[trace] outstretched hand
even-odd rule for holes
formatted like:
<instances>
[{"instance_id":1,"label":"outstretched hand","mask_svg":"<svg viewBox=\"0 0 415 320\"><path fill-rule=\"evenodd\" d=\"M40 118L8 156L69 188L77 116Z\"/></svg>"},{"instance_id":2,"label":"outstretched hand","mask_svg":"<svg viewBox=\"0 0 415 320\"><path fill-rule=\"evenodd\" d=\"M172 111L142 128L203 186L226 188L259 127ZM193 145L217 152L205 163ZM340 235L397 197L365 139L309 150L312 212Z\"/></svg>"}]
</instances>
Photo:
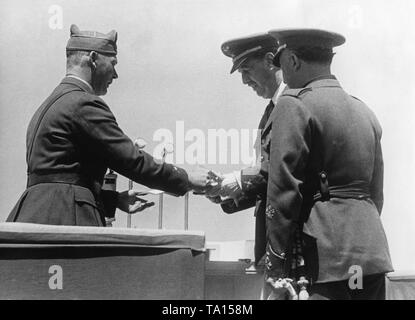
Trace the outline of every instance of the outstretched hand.
<instances>
[{"instance_id":1,"label":"outstretched hand","mask_svg":"<svg viewBox=\"0 0 415 320\"><path fill-rule=\"evenodd\" d=\"M145 195L146 193L135 190L128 190L118 194L117 208L127 213L132 214L142 211L149 207L154 206L154 202L149 202L146 200L139 197L139 195Z\"/></svg>"},{"instance_id":2,"label":"outstretched hand","mask_svg":"<svg viewBox=\"0 0 415 320\"><path fill-rule=\"evenodd\" d=\"M220 185L220 177L210 170L199 166L188 172L189 181L189 185L190 189L194 191L195 193L204 194L208 191Z\"/></svg>"},{"instance_id":3,"label":"outstretched hand","mask_svg":"<svg viewBox=\"0 0 415 320\"><path fill-rule=\"evenodd\" d=\"M228 174L220 175L220 178L218 180L218 184L214 187L210 188L206 193L206 197L211 201L215 203L223 203L227 201L232 200L238 205L239 199L242 194L242 191L237 181L236 177L234 173L230 173Z\"/></svg>"}]
</instances>

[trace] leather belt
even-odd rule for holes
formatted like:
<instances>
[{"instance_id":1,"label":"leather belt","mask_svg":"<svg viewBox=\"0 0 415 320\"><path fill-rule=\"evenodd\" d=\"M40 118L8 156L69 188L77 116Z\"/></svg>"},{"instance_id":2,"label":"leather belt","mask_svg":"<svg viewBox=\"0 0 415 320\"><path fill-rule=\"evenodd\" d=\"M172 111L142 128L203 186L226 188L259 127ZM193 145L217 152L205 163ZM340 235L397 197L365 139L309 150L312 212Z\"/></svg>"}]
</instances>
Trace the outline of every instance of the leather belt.
<instances>
[{"instance_id":1,"label":"leather belt","mask_svg":"<svg viewBox=\"0 0 415 320\"><path fill-rule=\"evenodd\" d=\"M59 173L51 173L45 174L29 173L28 175L27 186L28 188L35 185L43 183L56 183L71 184L76 185L90 189L96 199L100 193L101 186L97 183L89 181L77 173L65 172L61 172Z\"/></svg>"},{"instance_id":2,"label":"leather belt","mask_svg":"<svg viewBox=\"0 0 415 320\"><path fill-rule=\"evenodd\" d=\"M327 201L332 198L355 199L361 200L371 198L369 186L367 182L363 181L355 181L345 185L337 186L328 186L327 175L320 177L320 191L316 193L313 197L314 201Z\"/></svg>"}]
</instances>

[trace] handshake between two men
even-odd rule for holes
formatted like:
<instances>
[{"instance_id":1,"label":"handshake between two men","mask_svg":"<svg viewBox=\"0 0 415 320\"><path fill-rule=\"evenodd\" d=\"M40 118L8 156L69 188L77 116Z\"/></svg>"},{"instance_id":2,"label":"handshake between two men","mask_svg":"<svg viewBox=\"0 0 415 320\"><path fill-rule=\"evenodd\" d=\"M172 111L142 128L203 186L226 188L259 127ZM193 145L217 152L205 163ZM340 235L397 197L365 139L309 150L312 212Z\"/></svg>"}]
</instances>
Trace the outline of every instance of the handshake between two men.
<instances>
[{"instance_id":1,"label":"handshake between two men","mask_svg":"<svg viewBox=\"0 0 415 320\"><path fill-rule=\"evenodd\" d=\"M202 167L196 167L187 172L189 181L189 191L193 191L194 195L205 195L211 202L218 204L222 204L234 201L237 206L238 204L238 200L242 194L240 178L238 176L238 172L226 174L223 174L212 171ZM154 202L149 202L141 197L148 194L147 192L139 191L132 189L119 193L117 207L123 211L130 214L140 212L154 205Z\"/></svg>"},{"instance_id":2,"label":"handshake between two men","mask_svg":"<svg viewBox=\"0 0 415 320\"><path fill-rule=\"evenodd\" d=\"M194 191L195 194L203 194L211 201L215 203L220 204L227 202L233 201L238 205L238 200L242 193L240 178L240 174L238 178L238 172L233 173L223 174L208 170L207 173L207 177L205 186L199 189ZM193 173L189 173L189 180L193 179ZM206 168L201 170L207 170Z\"/></svg>"}]
</instances>

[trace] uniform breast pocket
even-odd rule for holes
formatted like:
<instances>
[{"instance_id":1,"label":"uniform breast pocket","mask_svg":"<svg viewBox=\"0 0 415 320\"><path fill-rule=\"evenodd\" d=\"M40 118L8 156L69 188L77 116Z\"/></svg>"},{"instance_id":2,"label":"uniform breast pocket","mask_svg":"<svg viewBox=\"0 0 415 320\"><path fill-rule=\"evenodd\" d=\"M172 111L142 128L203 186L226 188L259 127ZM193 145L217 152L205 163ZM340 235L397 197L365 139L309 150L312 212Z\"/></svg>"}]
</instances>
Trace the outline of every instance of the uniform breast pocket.
<instances>
[{"instance_id":1,"label":"uniform breast pocket","mask_svg":"<svg viewBox=\"0 0 415 320\"><path fill-rule=\"evenodd\" d=\"M92 193L89 189L77 186L73 186L74 188L75 216L76 225L85 226L103 226L103 225L96 201Z\"/></svg>"}]
</instances>

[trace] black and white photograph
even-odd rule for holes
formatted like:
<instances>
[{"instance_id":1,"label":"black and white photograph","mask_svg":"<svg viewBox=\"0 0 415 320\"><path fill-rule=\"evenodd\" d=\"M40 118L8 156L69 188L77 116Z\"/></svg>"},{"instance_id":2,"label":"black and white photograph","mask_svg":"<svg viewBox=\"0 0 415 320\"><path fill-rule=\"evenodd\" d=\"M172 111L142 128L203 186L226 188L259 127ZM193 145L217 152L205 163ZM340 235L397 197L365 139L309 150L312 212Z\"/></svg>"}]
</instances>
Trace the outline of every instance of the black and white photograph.
<instances>
[{"instance_id":1,"label":"black and white photograph","mask_svg":"<svg viewBox=\"0 0 415 320\"><path fill-rule=\"evenodd\" d=\"M410 0L96 0L2 0L0 15L0 177L0 300L157 300L161 302L151 312L162 319L231 316L243 318L256 315L259 300L415 300L415 214L412 201L415 193L415 89L415 2ZM267 301L266 306L278 306L278 301Z\"/></svg>"}]
</instances>

